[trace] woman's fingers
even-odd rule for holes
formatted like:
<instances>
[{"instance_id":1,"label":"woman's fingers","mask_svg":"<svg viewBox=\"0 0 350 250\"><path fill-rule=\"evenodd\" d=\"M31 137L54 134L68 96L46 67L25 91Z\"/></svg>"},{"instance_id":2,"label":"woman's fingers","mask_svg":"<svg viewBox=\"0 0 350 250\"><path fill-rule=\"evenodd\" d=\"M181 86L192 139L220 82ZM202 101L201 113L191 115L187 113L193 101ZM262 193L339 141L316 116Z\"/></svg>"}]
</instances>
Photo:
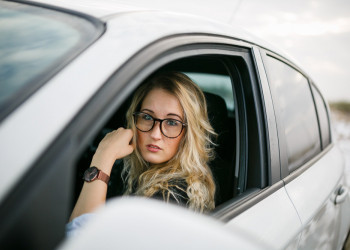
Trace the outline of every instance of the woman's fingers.
<instances>
[{"instance_id":1,"label":"woman's fingers","mask_svg":"<svg viewBox=\"0 0 350 250\"><path fill-rule=\"evenodd\" d=\"M106 135L99 144L97 149L93 158L93 164L104 166L107 166L108 170L111 169L115 160L120 159L132 153L134 149L134 145L129 143L133 137L133 131L130 129L119 128L111 132Z\"/></svg>"},{"instance_id":2,"label":"woman's fingers","mask_svg":"<svg viewBox=\"0 0 350 250\"><path fill-rule=\"evenodd\" d=\"M107 134L104 140L106 139L104 147L106 148L104 149L109 151L109 153L115 152L114 153L116 159L122 158L126 156L131 153L132 153L133 149L132 145L130 148L130 141L132 140L133 136L133 131L130 129L118 128L118 129L111 132L111 133Z\"/></svg>"}]
</instances>

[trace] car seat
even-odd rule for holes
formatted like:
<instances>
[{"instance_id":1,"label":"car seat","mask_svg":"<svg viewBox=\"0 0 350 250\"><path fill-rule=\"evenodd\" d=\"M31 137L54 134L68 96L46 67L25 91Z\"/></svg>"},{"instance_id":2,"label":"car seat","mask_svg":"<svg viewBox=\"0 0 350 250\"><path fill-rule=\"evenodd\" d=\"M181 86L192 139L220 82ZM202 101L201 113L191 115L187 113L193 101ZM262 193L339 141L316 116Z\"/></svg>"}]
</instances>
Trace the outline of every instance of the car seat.
<instances>
[{"instance_id":1,"label":"car seat","mask_svg":"<svg viewBox=\"0 0 350 250\"><path fill-rule=\"evenodd\" d=\"M211 124L218 136L217 137L215 151L215 158L209 164L216 182L216 206L233 197L234 180L233 173L234 173L235 137L235 122L228 117L228 111L224 99L217 95L205 92L205 96L207 101L208 116Z\"/></svg>"}]
</instances>

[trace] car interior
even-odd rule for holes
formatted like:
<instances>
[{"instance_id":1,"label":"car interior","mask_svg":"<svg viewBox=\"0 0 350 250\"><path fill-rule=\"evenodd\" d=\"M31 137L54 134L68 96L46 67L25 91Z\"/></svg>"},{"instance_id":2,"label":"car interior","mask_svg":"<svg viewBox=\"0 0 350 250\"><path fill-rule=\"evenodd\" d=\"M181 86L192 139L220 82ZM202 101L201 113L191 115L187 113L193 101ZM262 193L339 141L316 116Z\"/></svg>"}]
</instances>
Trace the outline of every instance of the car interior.
<instances>
[{"instance_id":1,"label":"car interior","mask_svg":"<svg viewBox=\"0 0 350 250\"><path fill-rule=\"evenodd\" d=\"M206 97L209 120L215 131L218 135L216 140L215 157L209 164L213 174L216 185L216 192L215 201L217 206L230 199L234 196L235 184L235 166L236 128L236 123L231 79L222 61L218 58L208 57L201 58L201 64L198 66L198 57L182 59L175 61L160 68L156 73L164 71L178 71L186 74L201 87ZM84 172L89 166L90 162L99 142L107 133L120 127L126 127L126 122L125 115L131 101L132 95L127 98L127 99L110 118L83 153L77 163L76 175L74 204L78 197L83 183L82 177ZM117 160L112 171L107 194L107 198L118 196L123 194L123 181L121 175L123 160Z\"/></svg>"}]
</instances>

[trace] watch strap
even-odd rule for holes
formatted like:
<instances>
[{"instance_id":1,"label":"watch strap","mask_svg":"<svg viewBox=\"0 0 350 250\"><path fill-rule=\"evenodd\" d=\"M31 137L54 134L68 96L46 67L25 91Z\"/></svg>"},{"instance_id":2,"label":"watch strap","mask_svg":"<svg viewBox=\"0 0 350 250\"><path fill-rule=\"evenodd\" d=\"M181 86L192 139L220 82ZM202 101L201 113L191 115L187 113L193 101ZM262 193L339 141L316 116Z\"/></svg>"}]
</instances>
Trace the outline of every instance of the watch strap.
<instances>
[{"instance_id":1,"label":"watch strap","mask_svg":"<svg viewBox=\"0 0 350 250\"><path fill-rule=\"evenodd\" d=\"M110 178L110 176L105 173L101 170L100 169L97 176L97 180L98 179L103 181L107 184L107 186Z\"/></svg>"}]
</instances>

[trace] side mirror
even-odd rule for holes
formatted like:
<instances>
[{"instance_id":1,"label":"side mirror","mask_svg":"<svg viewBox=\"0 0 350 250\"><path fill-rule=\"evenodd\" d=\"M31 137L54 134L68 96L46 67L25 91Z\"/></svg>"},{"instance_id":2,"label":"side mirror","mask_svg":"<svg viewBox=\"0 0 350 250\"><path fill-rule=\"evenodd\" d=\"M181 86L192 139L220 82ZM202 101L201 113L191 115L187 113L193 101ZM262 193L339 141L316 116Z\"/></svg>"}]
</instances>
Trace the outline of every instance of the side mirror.
<instances>
[{"instance_id":1,"label":"side mirror","mask_svg":"<svg viewBox=\"0 0 350 250\"><path fill-rule=\"evenodd\" d=\"M177 206L152 199L132 197L126 198L118 198L108 201L106 206L97 211L94 217L74 236L66 239L59 249L63 250L78 249L159 249L259 249L273 249L270 247L262 245L261 241L256 240L246 232L234 228L226 229L224 224L207 216L197 214L187 209Z\"/></svg>"}]
</instances>

